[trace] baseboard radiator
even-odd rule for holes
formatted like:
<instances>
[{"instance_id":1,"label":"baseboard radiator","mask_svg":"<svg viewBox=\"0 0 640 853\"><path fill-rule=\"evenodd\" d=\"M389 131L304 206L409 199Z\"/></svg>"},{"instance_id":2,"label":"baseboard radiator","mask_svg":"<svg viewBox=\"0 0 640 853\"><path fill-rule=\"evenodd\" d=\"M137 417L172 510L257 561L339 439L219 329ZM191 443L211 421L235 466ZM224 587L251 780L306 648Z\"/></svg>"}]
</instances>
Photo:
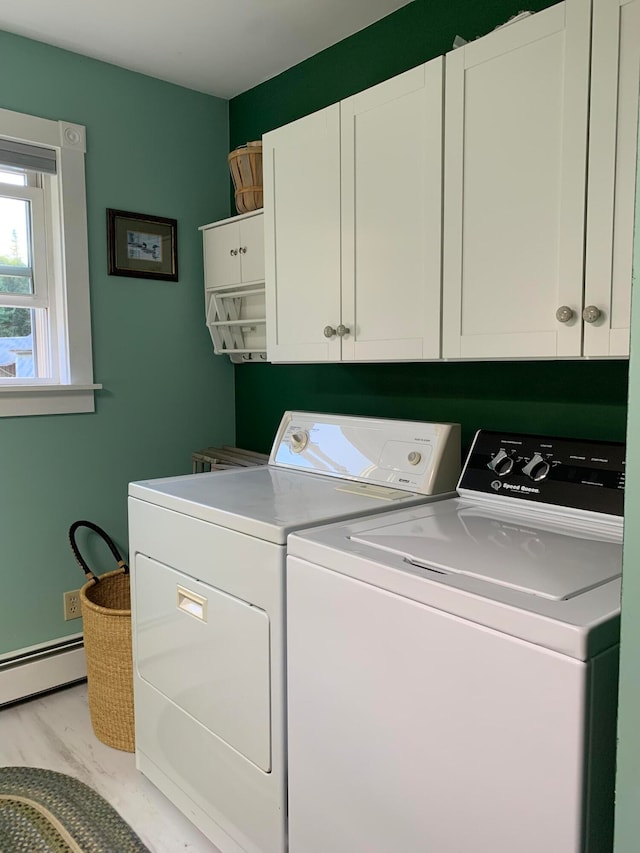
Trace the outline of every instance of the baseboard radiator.
<instances>
[{"instance_id":1,"label":"baseboard radiator","mask_svg":"<svg viewBox=\"0 0 640 853\"><path fill-rule=\"evenodd\" d=\"M0 706L22 700L87 678L86 663L83 642L81 636L45 645L22 650L0 660Z\"/></svg>"}]
</instances>

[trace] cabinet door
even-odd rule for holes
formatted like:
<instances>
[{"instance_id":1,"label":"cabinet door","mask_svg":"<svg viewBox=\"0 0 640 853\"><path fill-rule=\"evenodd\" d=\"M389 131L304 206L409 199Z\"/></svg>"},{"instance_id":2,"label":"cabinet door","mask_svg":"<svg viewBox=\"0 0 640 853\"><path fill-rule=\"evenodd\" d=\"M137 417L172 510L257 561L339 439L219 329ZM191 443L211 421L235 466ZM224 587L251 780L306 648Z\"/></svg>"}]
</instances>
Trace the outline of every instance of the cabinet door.
<instances>
[{"instance_id":1,"label":"cabinet door","mask_svg":"<svg viewBox=\"0 0 640 853\"><path fill-rule=\"evenodd\" d=\"M398 360L439 358L440 349L443 56L341 102L342 210L342 323L350 330L342 339L342 360Z\"/></svg>"},{"instance_id":2,"label":"cabinet door","mask_svg":"<svg viewBox=\"0 0 640 853\"><path fill-rule=\"evenodd\" d=\"M239 252L240 240L239 226L236 221L223 225L203 230L204 263L205 287L210 288L222 287L241 283L241 277L240 260L241 256Z\"/></svg>"},{"instance_id":3,"label":"cabinet door","mask_svg":"<svg viewBox=\"0 0 640 853\"><path fill-rule=\"evenodd\" d=\"M597 308L601 315L594 323L584 322L584 354L590 356L628 356L630 319L636 177L638 150L638 95L640 87L640 0L594 0L592 63L585 292L585 305Z\"/></svg>"},{"instance_id":4,"label":"cabinet door","mask_svg":"<svg viewBox=\"0 0 640 853\"><path fill-rule=\"evenodd\" d=\"M241 260L241 278L243 283L258 282L264 281L265 275L264 244L264 222L262 213L239 221L239 228L240 234L238 247Z\"/></svg>"},{"instance_id":5,"label":"cabinet door","mask_svg":"<svg viewBox=\"0 0 640 853\"><path fill-rule=\"evenodd\" d=\"M581 354L584 233L590 25L590 4L582 0L570 0L503 28L450 53L446 57L444 223L443 353L447 358L498 358L576 356ZM557 308L567 305L574 316L563 324L556 319Z\"/></svg>"},{"instance_id":6,"label":"cabinet door","mask_svg":"<svg viewBox=\"0 0 640 853\"><path fill-rule=\"evenodd\" d=\"M340 337L325 337L324 329L328 326L334 329L340 324L340 157L339 104L326 109L266 134L263 138L264 208L265 232L265 278L267 317L267 352L269 361L336 361L340 359Z\"/></svg>"}]
</instances>

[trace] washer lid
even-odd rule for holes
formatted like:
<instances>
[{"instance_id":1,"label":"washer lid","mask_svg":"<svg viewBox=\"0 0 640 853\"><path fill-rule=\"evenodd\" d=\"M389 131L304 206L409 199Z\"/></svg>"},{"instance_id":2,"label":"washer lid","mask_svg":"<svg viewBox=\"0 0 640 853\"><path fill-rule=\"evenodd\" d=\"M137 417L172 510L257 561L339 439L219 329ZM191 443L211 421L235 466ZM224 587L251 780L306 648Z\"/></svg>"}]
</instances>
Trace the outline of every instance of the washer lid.
<instances>
[{"instance_id":1,"label":"washer lid","mask_svg":"<svg viewBox=\"0 0 640 853\"><path fill-rule=\"evenodd\" d=\"M350 537L353 541L399 555L413 565L446 574L455 573L552 600L568 599L601 585L621 575L622 545L594 527L592 531L529 519L515 515L502 515L474 506L465 506L457 502L446 502L451 507L449 512L442 503L434 515L379 527L373 531Z\"/></svg>"}]
</instances>

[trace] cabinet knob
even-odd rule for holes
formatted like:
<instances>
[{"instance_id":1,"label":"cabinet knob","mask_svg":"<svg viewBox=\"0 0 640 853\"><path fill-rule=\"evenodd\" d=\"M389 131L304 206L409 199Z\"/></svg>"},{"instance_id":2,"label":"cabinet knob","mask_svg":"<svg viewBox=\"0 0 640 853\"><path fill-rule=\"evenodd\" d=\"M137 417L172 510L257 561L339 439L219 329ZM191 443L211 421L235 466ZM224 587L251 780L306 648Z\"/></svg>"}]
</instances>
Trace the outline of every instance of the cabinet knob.
<instances>
[{"instance_id":1,"label":"cabinet knob","mask_svg":"<svg viewBox=\"0 0 640 853\"><path fill-rule=\"evenodd\" d=\"M236 256L238 254L238 250L236 249L231 249L230 251L230 255L232 256Z\"/></svg>"},{"instance_id":2,"label":"cabinet knob","mask_svg":"<svg viewBox=\"0 0 640 853\"><path fill-rule=\"evenodd\" d=\"M562 323L566 323L570 321L574 316L574 311L570 307L565 305L558 308L556 312L556 319Z\"/></svg>"},{"instance_id":3,"label":"cabinet knob","mask_svg":"<svg viewBox=\"0 0 640 853\"><path fill-rule=\"evenodd\" d=\"M601 316L601 311L597 306L591 305L584 308L582 316L584 321L591 324L596 322Z\"/></svg>"},{"instance_id":4,"label":"cabinet knob","mask_svg":"<svg viewBox=\"0 0 640 853\"><path fill-rule=\"evenodd\" d=\"M327 338L331 338L337 334L336 329L330 326L330 325L326 325L328 326L325 326L323 332L325 337Z\"/></svg>"},{"instance_id":5,"label":"cabinet knob","mask_svg":"<svg viewBox=\"0 0 640 853\"><path fill-rule=\"evenodd\" d=\"M245 247L240 247L239 250L240 254L246 254L247 250L247 249L246 245Z\"/></svg>"},{"instance_id":6,"label":"cabinet knob","mask_svg":"<svg viewBox=\"0 0 640 853\"><path fill-rule=\"evenodd\" d=\"M349 334L350 330L350 328L346 327L342 324L339 324L336 330L336 334L340 337L344 337L344 336Z\"/></svg>"}]
</instances>

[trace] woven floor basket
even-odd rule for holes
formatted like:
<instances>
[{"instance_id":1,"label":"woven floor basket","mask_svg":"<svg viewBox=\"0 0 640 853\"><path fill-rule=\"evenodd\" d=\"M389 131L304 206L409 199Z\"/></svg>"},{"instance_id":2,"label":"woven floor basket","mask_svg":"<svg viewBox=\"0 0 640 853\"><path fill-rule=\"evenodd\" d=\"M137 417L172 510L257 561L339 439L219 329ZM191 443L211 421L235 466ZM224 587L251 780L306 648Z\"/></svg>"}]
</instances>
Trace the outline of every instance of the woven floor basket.
<instances>
[{"instance_id":1,"label":"woven floor basket","mask_svg":"<svg viewBox=\"0 0 640 853\"><path fill-rule=\"evenodd\" d=\"M99 584L91 580L82 587L80 597L84 628L84 641L87 665L89 707L92 726L96 737L107 745L124 751L133 752L135 748L134 721L132 647L130 596L130 576L119 569L100 576Z\"/></svg>"},{"instance_id":2,"label":"woven floor basket","mask_svg":"<svg viewBox=\"0 0 640 853\"><path fill-rule=\"evenodd\" d=\"M256 141L237 148L228 155L228 161L235 190L235 202L238 213L244 213L263 208L262 142Z\"/></svg>"},{"instance_id":3,"label":"woven floor basket","mask_svg":"<svg viewBox=\"0 0 640 853\"><path fill-rule=\"evenodd\" d=\"M82 520L72 523L69 532L69 541L75 558L89 579L80 590L80 600L83 623L84 642L88 681L88 699L91 722L96 737L107 745L124 751L133 752L135 748L130 580L129 569L114 543L101 527L90 521ZM98 576L93 572L80 552L77 542L77 530L86 528L99 536L110 550L117 568L113 571Z\"/></svg>"}]
</instances>

